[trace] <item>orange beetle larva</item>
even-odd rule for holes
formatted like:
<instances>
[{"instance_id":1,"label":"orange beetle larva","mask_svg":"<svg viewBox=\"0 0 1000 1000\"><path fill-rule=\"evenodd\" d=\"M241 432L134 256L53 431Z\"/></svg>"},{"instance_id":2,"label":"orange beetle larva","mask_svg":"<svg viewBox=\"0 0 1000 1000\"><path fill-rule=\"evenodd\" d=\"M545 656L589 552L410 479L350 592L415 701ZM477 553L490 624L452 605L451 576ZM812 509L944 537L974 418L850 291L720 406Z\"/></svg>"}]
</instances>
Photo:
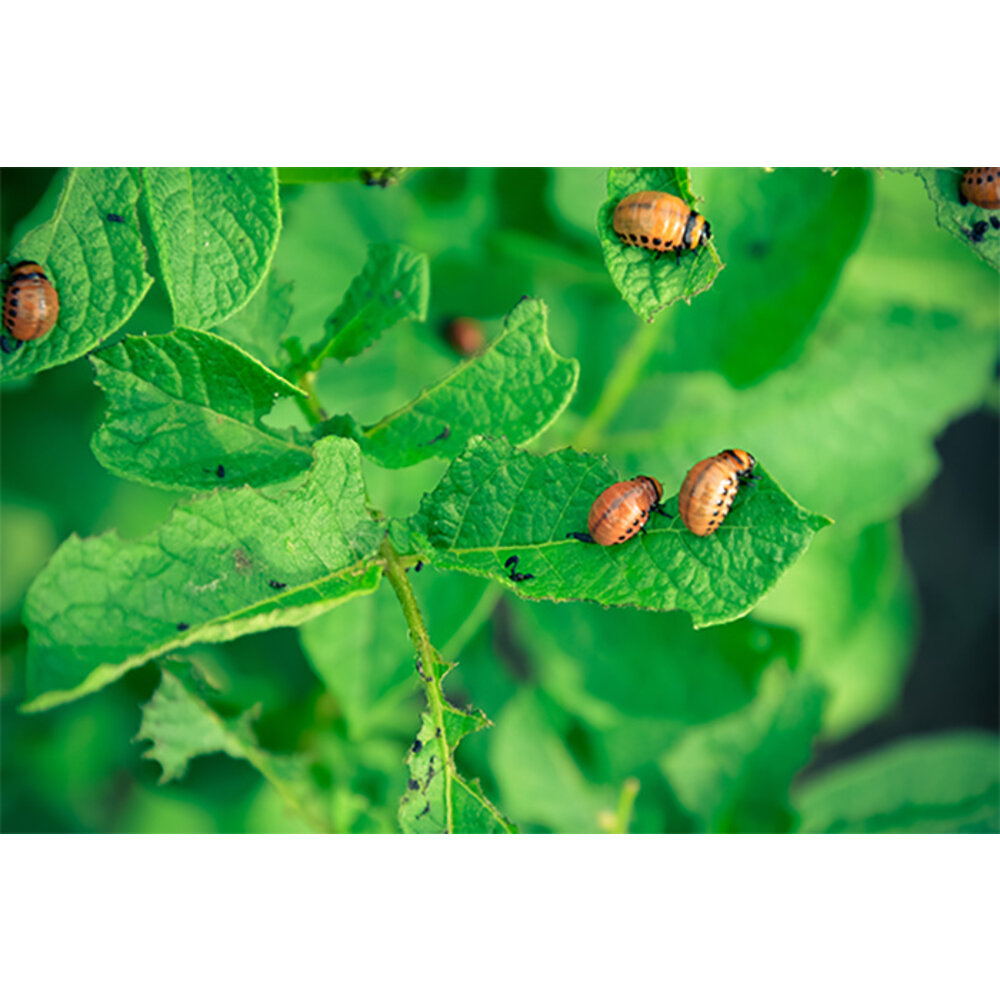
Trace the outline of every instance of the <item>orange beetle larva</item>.
<instances>
[{"instance_id":1,"label":"orange beetle larva","mask_svg":"<svg viewBox=\"0 0 1000 1000\"><path fill-rule=\"evenodd\" d=\"M973 168L965 170L962 176L960 184L960 202L964 205L969 202L979 207L991 209L1000 208L1000 168Z\"/></svg>"},{"instance_id":2,"label":"orange beetle larva","mask_svg":"<svg viewBox=\"0 0 1000 1000\"><path fill-rule=\"evenodd\" d=\"M663 513L660 503L663 493L662 486L655 478L640 475L634 479L613 484L604 490L594 502L588 516L589 534L571 533L567 536L605 546L615 545L627 540L644 528L652 511Z\"/></svg>"},{"instance_id":3,"label":"orange beetle larva","mask_svg":"<svg viewBox=\"0 0 1000 1000\"><path fill-rule=\"evenodd\" d=\"M741 484L751 478L756 461L752 455L742 449L729 449L697 463L686 475L679 494L679 514L686 527L695 535L708 536L714 533L728 514Z\"/></svg>"},{"instance_id":4,"label":"orange beetle larva","mask_svg":"<svg viewBox=\"0 0 1000 1000\"><path fill-rule=\"evenodd\" d=\"M8 353L22 343L43 337L53 328L58 317L59 307L58 295L39 264L33 261L23 261L13 267L6 282L3 311L3 327L18 343L9 349L4 343L4 350Z\"/></svg>"},{"instance_id":5,"label":"orange beetle larva","mask_svg":"<svg viewBox=\"0 0 1000 1000\"><path fill-rule=\"evenodd\" d=\"M694 249L706 243L711 235L711 226L704 217L690 208L681 198L664 192L644 191L628 195L619 202L614 211L613 226L616 234L626 245L640 247L658 252L675 251L678 258L682 249Z\"/></svg>"},{"instance_id":6,"label":"orange beetle larva","mask_svg":"<svg viewBox=\"0 0 1000 1000\"><path fill-rule=\"evenodd\" d=\"M447 341L456 353L464 357L469 357L479 353L485 347L485 339L482 328L477 321L464 317L456 317L446 324L444 332Z\"/></svg>"}]
</instances>

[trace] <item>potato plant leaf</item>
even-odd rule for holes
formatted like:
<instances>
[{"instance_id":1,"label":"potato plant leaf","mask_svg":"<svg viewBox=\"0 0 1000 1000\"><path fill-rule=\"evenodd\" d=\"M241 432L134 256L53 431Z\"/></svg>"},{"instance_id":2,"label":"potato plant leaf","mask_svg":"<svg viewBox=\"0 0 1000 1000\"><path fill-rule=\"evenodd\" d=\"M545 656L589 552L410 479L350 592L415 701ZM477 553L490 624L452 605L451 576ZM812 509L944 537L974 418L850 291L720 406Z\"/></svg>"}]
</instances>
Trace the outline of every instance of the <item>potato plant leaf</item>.
<instances>
[{"instance_id":1,"label":"potato plant leaf","mask_svg":"<svg viewBox=\"0 0 1000 1000\"><path fill-rule=\"evenodd\" d=\"M265 281L243 309L218 326L215 332L220 336L236 344L271 367L277 367L281 339L288 327L293 311L291 298L294 282L283 282L272 267Z\"/></svg>"},{"instance_id":2,"label":"potato plant leaf","mask_svg":"<svg viewBox=\"0 0 1000 1000\"><path fill-rule=\"evenodd\" d=\"M135 170L82 168L67 171L52 217L19 240L6 262L11 266L23 260L34 260L42 266L59 295L59 315L55 327L42 339L24 343L13 354L0 354L0 381L70 362L95 347L129 318L153 281L146 269L146 254L140 234L137 206L140 191Z\"/></svg>"},{"instance_id":3,"label":"potato plant leaf","mask_svg":"<svg viewBox=\"0 0 1000 1000\"><path fill-rule=\"evenodd\" d=\"M846 762L819 774L792 793L801 818L799 833L1000 833L1000 750L995 733L956 731L912 738Z\"/></svg>"},{"instance_id":4,"label":"potato plant leaf","mask_svg":"<svg viewBox=\"0 0 1000 1000\"><path fill-rule=\"evenodd\" d=\"M149 701L142 706L142 722L135 740L152 742L141 756L155 761L162 766L161 784L182 778L193 757L221 752L235 759L247 760L277 792L287 805L297 812L315 828L325 832L330 827L315 784L310 780L307 761L301 757L272 754L259 746L252 725L260 713L261 706L257 705L235 718L226 718L215 709L198 689L188 665L172 664L161 670L160 684Z\"/></svg>"},{"instance_id":5,"label":"potato plant leaf","mask_svg":"<svg viewBox=\"0 0 1000 1000\"><path fill-rule=\"evenodd\" d=\"M589 508L602 490L623 478L602 458L567 449L542 456L519 452L503 440L478 438L455 460L436 489L425 497L410 524L420 538L421 555L439 567L493 578L527 599L590 600L605 605L688 611L697 627L729 621L747 613L807 547L814 533L831 522L800 507L758 466L763 479L742 491L730 515L713 537L699 538L688 532L679 519L653 514L644 534L618 546L604 547L566 537L570 532L586 532ZM670 513L677 513L676 498L664 501Z\"/></svg>"},{"instance_id":6,"label":"potato plant leaf","mask_svg":"<svg viewBox=\"0 0 1000 1000\"><path fill-rule=\"evenodd\" d=\"M478 731L491 724L481 712L464 712L446 703L444 711L444 731L426 712L422 717L422 725L406 759L409 770L408 789L400 801L399 816L400 829L405 833L512 833L517 831L484 796L477 780L468 780L460 775L454 765L453 755L456 747L464 736Z\"/></svg>"},{"instance_id":7,"label":"potato plant leaf","mask_svg":"<svg viewBox=\"0 0 1000 1000\"><path fill-rule=\"evenodd\" d=\"M43 710L97 690L150 659L199 642L223 642L250 632L297 625L333 606L376 587L381 571L373 562L382 532L367 513L357 444L332 437L316 444L316 461L305 480L292 490L221 490L176 505L169 520L146 538L125 542L114 531L85 541L71 535L35 580L26 598L25 622L29 630L27 711Z\"/></svg>"},{"instance_id":8,"label":"potato plant leaf","mask_svg":"<svg viewBox=\"0 0 1000 1000\"><path fill-rule=\"evenodd\" d=\"M658 255L653 251L624 245L613 230L614 207L628 194L646 190L666 192L681 198L696 211L700 211L692 194L688 170L684 168L613 168L608 171L608 200L601 206L598 217L598 231L607 269L623 298L636 314L650 322L661 309L681 299L687 301L711 287L723 265L713 242L694 251L682 251L678 261L673 253Z\"/></svg>"},{"instance_id":9,"label":"potato plant leaf","mask_svg":"<svg viewBox=\"0 0 1000 1000\"><path fill-rule=\"evenodd\" d=\"M277 176L274 168L147 168L143 170L145 204L161 273L173 307L176 325L209 329L244 307L266 278L276 246L281 223Z\"/></svg>"},{"instance_id":10,"label":"potato plant leaf","mask_svg":"<svg viewBox=\"0 0 1000 1000\"><path fill-rule=\"evenodd\" d=\"M367 456L391 469L411 465L429 458L454 458L476 433L505 437L513 444L525 444L551 425L568 404L577 384L579 368L577 361L560 357L551 347L547 333L547 310L541 300L525 298L508 314L502 330L486 351L453 369L438 382L424 389L415 399L371 427L352 429Z\"/></svg>"},{"instance_id":11,"label":"potato plant leaf","mask_svg":"<svg viewBox=\"0 0 1000 1000\"><path fill-rule=\"evenodd\" d=\"M217 486L261 485L285 480L307 469L312 461L312 446L298 440L291 431L279 431L261 422L278 398L304 394L239 348L212 334L181 328L172 334L153 337L127 337L92 356L97 384L105 391L109 405L104 421L92 439L92 449L101 464L118 475L168 489L189 490Z\"/></svg>"},{"instance_id":12,"label":"potato plant leaf","mask_svg":"<svg viewBox=\"0 0 1000 1000\"><path fill-rule=\"evenodd\" d=\"M791 675L778 664L763 677L758 697L742 710L706 724L688 728L661 759L661 768L678 798L703 832L781 833L790 831L794 821L788 794L791 778L808 763L820 725L823 690L809 674Z\"/></svg>"},{"instance_id":13,"label":"potato plant leaf","mask_svg":"<svg viewBox=\"0 0 1000 1000\"><path fill-rule=\"evenodd\" d=\"M863 170L843 170L832 176L819 170L789 169L772 171L698 170L696 179L720 223L713 230L713 241L727 261L727 270L709 294L698 298L689 309L673 310L669 318L674 345L663 351L664 362L680 372L702 369L720 371L732 385L747 386L789 363L800 352L868 219L872 202L871 179Z\"/></svg>"},{"instance_id":14,"label":"potato plant leaf","mask_svg":"<svg viewBox=\"0 0 1000 1000\"><path fill-rule=\"evenodd\" d=\"M558 833L599 833L599 816L614 807L615 789L592 783L582 772L566 745L564 735L555 726L545 709L542 696L536 688L520 688L503 708L490 735L489 758L490 770L496 780L504 809L521 824L533 824Z\"/></svg>"},{"instance_id":15,"label":"potato plant leaf","mask_svg":"<svg viewBox=\"0 0 1000 1000\"><path fill-rule=\"evenodd\" d=\"M404 318L422 321L426 318L429 295L429 265L427 255L396 244L377 243L369 245L368 258L363 269L353 280L342 302L326 321L324 336L309 350L299 367L315 371L327 356L343 361L360 353L386 330Z\"/></svg>"},{"instance_id":16,"label":"potato plant leaf","mask_svg":"<svg viewBox=\"0 0 1000 1000\"><path fill-rule=\"evenodd\" d=\"M983 208L970 203L963 206L959 199L959 189L963 170L957 168L920 168L915 171L925 185L929 197L935 208L938 225L953 235L994 268L1000 271L1000 229L992 225L991 218L1000 220L1000 210Z\"/></svg>"}]
</instances>

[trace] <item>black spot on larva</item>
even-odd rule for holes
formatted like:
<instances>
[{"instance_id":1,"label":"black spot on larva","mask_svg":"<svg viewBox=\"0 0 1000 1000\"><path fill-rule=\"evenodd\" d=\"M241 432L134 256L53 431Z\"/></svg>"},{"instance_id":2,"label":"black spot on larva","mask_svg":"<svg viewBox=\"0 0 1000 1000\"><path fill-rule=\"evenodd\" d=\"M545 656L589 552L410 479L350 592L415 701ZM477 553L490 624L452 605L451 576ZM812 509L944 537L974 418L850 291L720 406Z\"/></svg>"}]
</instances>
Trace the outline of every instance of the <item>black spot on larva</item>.
<instances>
[{"instance_id":1,"label":"black spot on larva","mask_svg":"<svg viewBox=\"0 0 1000 1000\"><path fill-rule=\"evenodd\" d=\"M656 246L660 246L662 242L661 238L655 237L654 237L652 241L652 244Z\"/></svg>"},{"instance_id":2,"label":"black spot on larva","mask_svg":"<svg viewBox=\"0 0 1000 1000\"><path fill-rule=\"evenodd\" d=\"M624 541L626 536L624 535L618 537L618 541Z\"/></svg>"},{"instance_id":3,"label":"black spot on larva","mask_svg":"<svg viewBox=\"0 0 1000 1000\"><path fill-rule=\"evenodd\" d=\"M188 623L183 622L176 624L177 631L182 632L187 630L191 627Z\"/></svg>"},{"instance_id":4,"label":"black spot on larva","mask_svg":"<svg viewBox=\"0 0 1000 1000\"><path fill-rule=\"evenodd\" d=\"M409 790L417 790L419 787L419 783L415 779L411 778L407 782Z\"/></svg>"}]
</instances>

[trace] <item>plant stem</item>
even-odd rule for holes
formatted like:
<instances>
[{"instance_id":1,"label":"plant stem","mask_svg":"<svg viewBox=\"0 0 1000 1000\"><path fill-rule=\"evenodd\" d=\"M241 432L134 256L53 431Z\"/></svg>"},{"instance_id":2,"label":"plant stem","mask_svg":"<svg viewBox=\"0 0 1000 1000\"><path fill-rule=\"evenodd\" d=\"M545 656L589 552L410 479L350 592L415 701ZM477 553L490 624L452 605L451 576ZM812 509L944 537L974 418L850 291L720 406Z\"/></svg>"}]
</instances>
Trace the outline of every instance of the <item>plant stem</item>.
<instances>
[{"instance_id":1,"label":"plant stem","mask_svg":"<svg viewBox=\"0 0 1000 1000\"><path fill-rule=\"evenodd\" d=\"M640 379L660 339L661 321L658 319L651 323L640 322L619 355L603 387L595 407L579 429L572 443L579 450L596 450L604 430L618 412Z\"/></svg>"},{"instance_id":2,"label":"plant stem","mask_svg":"<svg viewBox=\"0 0 1000 1000\"><path fill-rule=\"evenodd\" d=\"M297 381L298 386L306 393L306 398L296 397L297 403L312 427L326 419L326 414L315 391L315 376L313 372L307 371L300 376Z\"/></svg>"},{"instance_id":3,"label":"plant stem","mask_svg":"<svg viewBox=\"0 0 1000 1000\"><path fill-rule=\"evenodd\" d=\"M621 793L613 825L608 832L616 834L624 834L628 832L632 816L634 802L640 789L640 783L636 778L632 777L625 780Z\"/></svg>"},{"instance_id":4,"label":"plant stem","mask_svg":"<svg viewBox=\"0 0 1000 1000\"><path fill-rule=\"evenodd\" d=\"M478 601L452 635L442 647L441 654L445 661L452 661L457 657L466 644L476 633L482 625L490 616L503 595L503 590L501 586L495 583L490 583L485 589Z\"/></svg>"},{"instance_id":5,"label":"plant stem","mask_svg":"<svg viewBox=\"0 0 1000 1000\"><path fill-rule=\"evenodd\" d=\"M443 678L443 661L431 643L415 595L407 577L402 561L386 536L381 545L380 553L384 561L384 573L394 590L401 605L418 659L419 669L432 718L440 739L445 769L444 781L446 829L450 834L453 830L451 771L454 766L444 718L444 697L441 685Z\"/></svg>"}]
</instances>

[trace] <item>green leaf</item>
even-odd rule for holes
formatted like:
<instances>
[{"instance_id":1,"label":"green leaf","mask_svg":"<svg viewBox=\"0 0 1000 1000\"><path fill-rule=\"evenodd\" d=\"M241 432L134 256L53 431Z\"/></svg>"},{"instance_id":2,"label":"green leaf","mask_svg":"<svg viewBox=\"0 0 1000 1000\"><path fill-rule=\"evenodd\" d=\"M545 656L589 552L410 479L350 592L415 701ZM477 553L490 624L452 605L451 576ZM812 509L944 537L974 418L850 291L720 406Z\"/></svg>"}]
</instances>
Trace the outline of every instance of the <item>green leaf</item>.
<instances>
[{"instance_id":1,"label":"green leaf","mask_svg":"<svg viewBox=\"0 0 1000 1000\"><path fill-rule=\"evenodd\" d=\"M286 480L310 467L313 449L288 431L278 431L262 422L278 398L304 395L297 387L282 379L244 351L212 334L181 328L172 334L153 337L128 337L92 356L97 383L107 394L108 410L92 441L92 450L102 465L118 475L163 488L183 490L249 484L259 486Z\"/></svg>"},{"instance_id":2,"label":"green leaf","mask_svg":"<svg viewBox=\"0 0 1000 1000\"><path fill-rule=\"evenodd\" d=\"M828 693L824 704L823 733L827 739L841 738L890 711L897 704L913 650L916 612L912 587L903 556L899 525L892 522L865 527L861 532L851 532L838 524L815 540L807 560L798 562L756 609L754 617L797 629L801 637L801 667L822 681Z\"/></svg>"},{"instance_id":3,"label":"green leaf","mask_svg":"<svg viewBox=\"0 0 1000 1000\"><path fill-rule=\"evenodd\" d=\"M268 273L264 283L244 308L220 325L216 331L218 335L233 342L271 367L277 367L281 339L287 328L293 312L291 298L294 282L281 282L273 268Z\"/></svg>"},{"instance_id":4,"label":"green leaf","mask_svg":"<svg viewBox=\"0 0 1000 1000\"><path fill-rule=\"evenodd\" d=\"M1000 230L989 224L990 217L1000 217L1000 211L982 208L970 203L962 207L959 198L959 190L963 170L956 168L921 168L915 171L926 187L928 195L935 208L938 225L953 235L994 268L1000 271Z\"/></svg>"},{"instance_id":5,"label":"green leaf","mask_svg":"<svg viewBox=\"0 0 1000 1000\"><path fill-rule=\"evenodd\" d=\"M793 678L781 667L774 667L764 677L758 698L743 710L699 727L692 727L661 757L661 767L679 800L704 831L716 833L788 832L794 822L787 792L792 778L807 764L811 756L813 741L819 731L823 692L814 679L804 673Z\"/></svg>"},{"instance_id":6,"label":"green leaf","mask_svg":"<svg viewBox=\"0 0 1000 1000\"><path fill-rule=\"evenodd\" d=\"M796 790L794 797L801 819L799 830L804 833L1000 833L1000 750L995 733L957 731L908 739L825 771Z\"/></svg>"},{"instance_id":7,"label":"green leaf","mask_svg":"<svg viewBox=\"0 0 1000 1000\"><path fill-rule=\"evenodd\" d=\"M429 268L427 255L396 244L376 243L370 245L365 266L352 282L342 302L326 321L324 337L312 347L305 359L305 368L315 370L327 356L343 361L360 353L386 330L404 318L422 321L426 318L429 295Z\"/></svg>"},{"instance_id":8,"label":"green leaf","mask_svg":"<svg viewBox=\"0 0 1000 1000\"><path fill-rule=\"evenodd\" d=\"M587 604L516 602L511 609L517 645L530 657L533 678L560 707L585 722L601 739L611 769L607 778L619 783L635 768L647 763L687 728L739 710L752 700L764 669L778 660L793 668L799 658L797 633L746 619L709 629L694 630L686 616L650 614L630 609L606 609Z\"/></svg>"},{"instance_id":9,"label":"green leaf","mask_svg":"<svg viewBox=\"0 0 1000 1000\"><path fill-rule=\"evenodd\" d=\"M661 309L681 299L687 301L710 288L723 266L713 242L695 251L682 251L678 264L673 253L661 256L641 248L624 246L613 230L614 207L628 194L648 190L665 192L681 198L696 211L700 211L691 192L687 168L613 168L608 171L607 189L609 198L601 207L598 217L598 231L607 268L615 284L627 303L637 315L650 322Z\"/></svg>"},{"instance_id":10,"label":"green leaf","mask_svg":"<svg viewBox=\"0 0 1000 1000\"><path fill-rule=\"evenodd\" d=\"M182 778L192 757L219 752L249 762L278 793L285 802L319 830L329 829L329 823L315 787L309 776L308 764L303 758L273 755L258 745L252 725L261 712L258 705L234 719L223 718L204 698L186 665L175 664L161 670L161 682L149 702L142 706L142 722L135 740L153 743L141 756L157 761L162 767L161 784Z\"/></svg>"},{"instance_id":11,"label":"green leaf","mask_svg":"<svg viewBox=\"0 0 1000 1000\"><path fill-rule=\"evenodd\" d=\"M932 441L944 424L980 400L992 378L996 351L996 328L968 325L958 317L940 313L917 313L902 306L877 312L858 311L845 305L813 338L813 349L795 364L747 390L736 391L716 374L649 377L631 399L626 419L600 440L600 446L631 467L654 470L665 466L683 471L724 447L743 447L757 457L807 505L820 505L838 521L856 527L889 519L923 490L936 474L939 462Z\"/></svg>"},{"instance_id":12,"label":"green leaf","mask_svg":"<svg viewBox=\"0 0 1000 1000\"><path fill-rule=\"evenodd\" d=\"M598 833L601 813L614 809L616 793L612 787L598 787L590 784L569 752L563 738L546 711L543 700L535 688L520 688L497 717L496 728L490 735L489 761L500 791L500 799L505 810L521 824L539 826L558 833Z\"/></svg>"},{"instance_id":13,"label":"green leaf","mask_svg":"<svg viewBox=\"0 0 1000 1000\"><path fill-rule=\"evenodd\" d=\"M403 833L512 833L517 831L484 796L477 780L470 781L462 777L454 767L454 750L465 735L479 731L490 724L481 712L464 712L446 703L444 713L445 734L434 722L430 715L425 712L419 733L407 756L409 772L408 791L400 801L399 822Z\"/></svg>"},{"instance_id":14,"label":"green leaf","mask_svg":"<svg viewBox=\"0 0 1000 1000\"><path fill-rule=\"evenodd\" d=\"M150 659L199 642L223 642L250 632L297 625L337 604L376 588L381 570L373 562L382 530L367 516L358 445L340 438L319 441L310 475L293 491L222 490L177 505L168 521L145 539L125 542L113 532L84 541L73 535L57 550L26 596L25 622L29 631L27 711L43 710L95 691Z\"/></svg>"},{"instance_id":15,"label":"green leaf","mask_svg":"<svg viewBox=\"0 0 1000 1000\"><path fill-rule=\"evenodd\" d=\"M276 247L281 224L277 176L274 168L146 168L143 172L145 184L144 199L160 270L173 307L175 325L209 329L241 309L254 295L267 274Z\"/></svg>"},{"instance_id":16,"label":"green leaf","mask_svg":"<svg viewBox=\"0 0 1000 1000\"><path fill-rule=\"evenodd\" d=\"M56 325L44 338L23 344L14 354L0 354L0 380L18 377L71 361L92 349L122 325L135 310L153 280L145 270L146 255L141 238L137 209L139 188L133 171L122 168L103 169L87 168L68 171L52 218L20 239L7 261L11 264L33 259L42 266L59 295L59 315Z\"/></svg>"},{"instance_id":17,"label":"green leaf","mask_svg":"<svg viewBox=\"0 0 1000 1000\"><path fill-rule=\"evenodd\" d=\"M713 242L728 265L710 295L699 298L690 308L671 312L673 343L664 363L675 370L709 369L721 372L732 385L745 386L788 364L800 351L838 277L843 263L857 243L867 222L872 204L871 179L864 170L841 170L834 177L820 170L788 169L775 171L718 169L697 171L696 179L718 223L713 226Z\"/></svg>"},{"instance_id":18,"label":"green leaf","mask_svg":"<svg viewBox=\"0 0 1000 1000\"><path fill-rule=\"evenodd\" d=\"M487 576L530 599L579 600L664 611L679 609L690 613L696 627L729 621L747 613L807 547L814 533L830 521L799 506L757 465L764 479L743 492L722 527L710 538L694 537L676 517L672 520L653 514L645 535L609 548L566 538L569 532L586 532L589 508L603 489L622 478L603 459L568 449L540 456L517 452L504 441L477 438L454 463L411 521L412 528L426 537L420 553L440 568ZM517 573L533 575L530 580L515 583L506 564L515 555ZM675 499L665 505L676 513Z\"/></svg>"},{"instance_id":19,"label":"green leaf","mask_svg":"<svg viewBox=\"0 0 1000 1000\"><path fill-rule=\"evenodd\" d=\"M487 434L506 437L512 444L524 444L534 439L556 420L567 405L575 389L579 371L578 362L560 357L552 348L548 340L545 304L538 300L525 298L509 313L501 333L484 352L458 366L403 407L370 427L353 431L367 456L392 469L411 465L429 458L454 458L475 434Z\"/></svg>"},{"instance_id":20,"label":"green leaf","mask_svg":"<svg viewBox=\"0 0 1000 1000\"><path fill-rule=\"evenodd\" d=\"M418 676L414 666L414 650L405 627L396 595L385 585L363 602L335 609L304 624L299 631L303 650L329 692L335 697L352 740L363 740L389 723L399 705L415 694ZM464 624L477 608L487 584L458 575L439 573L427 566L420 575L409 573L409 581L416 592L430 632L451 656L457 655L464 643Z\"/></svg>"}]
</instances>

